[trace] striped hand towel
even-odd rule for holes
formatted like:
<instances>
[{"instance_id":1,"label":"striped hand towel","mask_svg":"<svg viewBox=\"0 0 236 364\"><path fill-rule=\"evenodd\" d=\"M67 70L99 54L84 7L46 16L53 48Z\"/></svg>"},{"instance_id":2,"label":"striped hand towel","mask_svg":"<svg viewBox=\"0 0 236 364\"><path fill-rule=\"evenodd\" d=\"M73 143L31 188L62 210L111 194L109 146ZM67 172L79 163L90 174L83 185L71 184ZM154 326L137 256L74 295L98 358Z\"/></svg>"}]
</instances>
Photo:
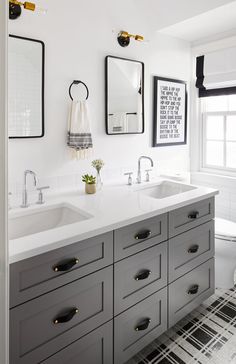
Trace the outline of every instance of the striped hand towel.
<instances>
[{"instance_id":1,"label":"striped hand towel","mask_svg":"<svg viewBox=\"0 0 236 364\"><path fill-rule=\"evenodd\" d=\"M90 122L88 114L87 101L72 101L69 112L68 127L68 131L67 144L71 151L71 155L73 159L83 159L87 158L91 155L93 146L90 126Z\"/></svg>"}]
</instances>

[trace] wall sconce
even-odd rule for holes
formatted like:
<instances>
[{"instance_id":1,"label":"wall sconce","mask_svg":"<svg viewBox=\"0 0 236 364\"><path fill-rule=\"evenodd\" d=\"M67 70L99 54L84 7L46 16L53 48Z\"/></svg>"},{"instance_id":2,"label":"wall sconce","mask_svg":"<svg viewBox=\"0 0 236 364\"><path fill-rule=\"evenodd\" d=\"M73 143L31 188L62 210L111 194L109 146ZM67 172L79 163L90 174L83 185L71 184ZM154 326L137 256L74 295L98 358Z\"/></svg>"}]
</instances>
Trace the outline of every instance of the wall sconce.
<instances>
[{"instance_id":1,"label":"wall sconce","mask_svg":"<svg viewBox=\"0 0 236 364\"><path fill-rule=\"evenodd\" d=\"M140 42L144 41L144 37L140 35L134 35L129 33L125 31L120 31L117 38L119 44L123 47L127 47L130 43L130 38L132 38L136 40L136 41L140 41Z\"/></svg>"},{"instance_id":2,"label":"wall sconce","mask_svg":"<svg viewBox=\"0 0 236 364\"><path fill-rule=\"evenodd\" d=\"M31 2L25 2L23 3L17 0L9 0L9 19L13 19L12 20L16 19L21 15L22 9L23 8L26 10L35 11L39 11L45 13L47 12L45 11L47 10L36 7L36 4Z\"/></svg>"}]
</instances>

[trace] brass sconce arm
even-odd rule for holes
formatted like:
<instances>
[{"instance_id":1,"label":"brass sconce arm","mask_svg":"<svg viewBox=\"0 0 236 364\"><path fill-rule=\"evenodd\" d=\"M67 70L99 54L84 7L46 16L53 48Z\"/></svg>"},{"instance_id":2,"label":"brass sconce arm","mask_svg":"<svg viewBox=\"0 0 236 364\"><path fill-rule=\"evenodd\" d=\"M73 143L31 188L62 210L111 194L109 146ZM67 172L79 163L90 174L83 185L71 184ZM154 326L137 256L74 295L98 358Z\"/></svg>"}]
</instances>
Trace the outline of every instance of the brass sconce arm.
<instances>
[{"instance_id":1,"label":"brass sconce arm","mask_svg":"<svg viewBox=\"0 0 236 364\"><path fill-rule=\"evenodd\" d=\"M125 31L120 31L117 39L119 44L123 47L125 47L129 45L131 37L137 41L144 41L144 37L140 35L137 35L131 34Z\"/></svg>"}]
</instances>

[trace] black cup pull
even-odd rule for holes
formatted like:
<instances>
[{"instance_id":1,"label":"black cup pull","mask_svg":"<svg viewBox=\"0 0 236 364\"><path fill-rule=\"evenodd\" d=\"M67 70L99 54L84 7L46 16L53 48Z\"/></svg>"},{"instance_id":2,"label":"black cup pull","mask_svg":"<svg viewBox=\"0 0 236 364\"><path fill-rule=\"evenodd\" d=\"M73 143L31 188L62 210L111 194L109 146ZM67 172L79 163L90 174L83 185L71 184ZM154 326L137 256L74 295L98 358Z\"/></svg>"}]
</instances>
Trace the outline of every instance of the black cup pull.
<instances>
[{"instance_id":1,"label":"black cup pull","mask_svg":"<svg viewBox=\"0 0 236 364\"><path fill-rule=\"evenodd\" d=\"M197 219L199 216L199 212L197 211L190 213L188 216L189 219Z\"/></svg>"},{"instance_id":2,"label":"black cup pull","mask_svg":"<svg viewBox=\"0 0 236 364\"><path fill-rule=\"evenodd\" d=\"M151 232L150 230L146 230L146 231L141 232L135 235L135 239L138 240L140 240L147 239L149 236L150 238Z\"/></svg>"},{"instance_id":3,"label":"black cup pull","mask_svg":"<svg viewBox=\"0 0 236 364\"><path fill-rule=\"evenodd\" d=\"M200 286L196 284L194 285L188 290L188 294L190 295L194 295L198 293L199 287Z\"/></svg>"},{"instance_id":4,"label":"black cup pull","mask_svg":"<svg viewBox=\"0 0 236 364\"><path fill-rule=\"evenodd\" d=\"M193 253L197 253L199 249L199 245L195 245L191 246L188 250L188 253L191 253L189 254Z\"/></svg>"},{"instance_id":5,"label":"black cup pull","mask_svg":"<svg viewBox=\"0 0 236 364\"><path fill-rule=\"evenodd\" d=\"M152 319L148 318L140 322L140 324L137 324L139 325L135 327L135 331L143 331L147 329L151 321L151 320Z\"/></svg>"},{"instance_id":6,"label":"black cup pull","mask_svg":"<svg viewBox=\"0 0 236 364\"><path fill-rule=\"evenodd\" d=\"M144 280L148 278L151 274L151 271L149 270L144 270L140 272L133 278L137 281Z\"/></svg>"},{"instance_id":7,"label":"black cup pull","mask_svg":"<svg viewBox=\"0 0 236 364\"><path fill-rule=\"evenodd\" d=\"M53 323L56 324L64 323L68 322L79 312L78 308L74 308L67 313L63 315L59 316L53 320Z\"/></svg>"},{"instance_id":8,"label":"black cup pull","mask_svg":"<svg viewBox=\"0 0 236 364\"><path fill-rule=\"evenodd\" d=\"M73 258L73 259L65 261L65 262L60 263L52 268L56 272L61 272L70 270L73 266L79 263L79 259L77 258Z\"/></svg>"}]
</instances>

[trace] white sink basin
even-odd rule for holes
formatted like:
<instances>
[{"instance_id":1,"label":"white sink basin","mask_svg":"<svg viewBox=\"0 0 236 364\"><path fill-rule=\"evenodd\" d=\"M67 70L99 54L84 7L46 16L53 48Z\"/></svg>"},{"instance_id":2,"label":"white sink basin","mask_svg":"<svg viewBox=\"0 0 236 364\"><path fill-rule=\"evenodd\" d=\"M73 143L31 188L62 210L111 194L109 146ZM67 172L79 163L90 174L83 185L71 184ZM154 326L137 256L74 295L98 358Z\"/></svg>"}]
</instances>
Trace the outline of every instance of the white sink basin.
<instances>
[{"instance_id":1,"label":"white sink basin","mask_svg":"<svg viewBox=\"0 0 236 364\"><path fill-rule=\"evenodd\" d=\"M159 184L141 189L139 190L141 193L153 198L160 199L166 198L175 195L179 194L196 189L196 187L179 183L177 183L169 181L163 181L159 183Z\"/></svg>"},{"instance_id":2,"label":"white sink basin","mask_svg":"<svg viewBox=\"0 0 236 364\"><path fill-rule=\"evenodd\" d=\"M71 205L66 203L42 207L20 212L13 215L9 214L9 238L10 240L19 238L33 234L53 229L59 227L83 221L92 217L93 216Z\"/></svg>"}]
</instances>

